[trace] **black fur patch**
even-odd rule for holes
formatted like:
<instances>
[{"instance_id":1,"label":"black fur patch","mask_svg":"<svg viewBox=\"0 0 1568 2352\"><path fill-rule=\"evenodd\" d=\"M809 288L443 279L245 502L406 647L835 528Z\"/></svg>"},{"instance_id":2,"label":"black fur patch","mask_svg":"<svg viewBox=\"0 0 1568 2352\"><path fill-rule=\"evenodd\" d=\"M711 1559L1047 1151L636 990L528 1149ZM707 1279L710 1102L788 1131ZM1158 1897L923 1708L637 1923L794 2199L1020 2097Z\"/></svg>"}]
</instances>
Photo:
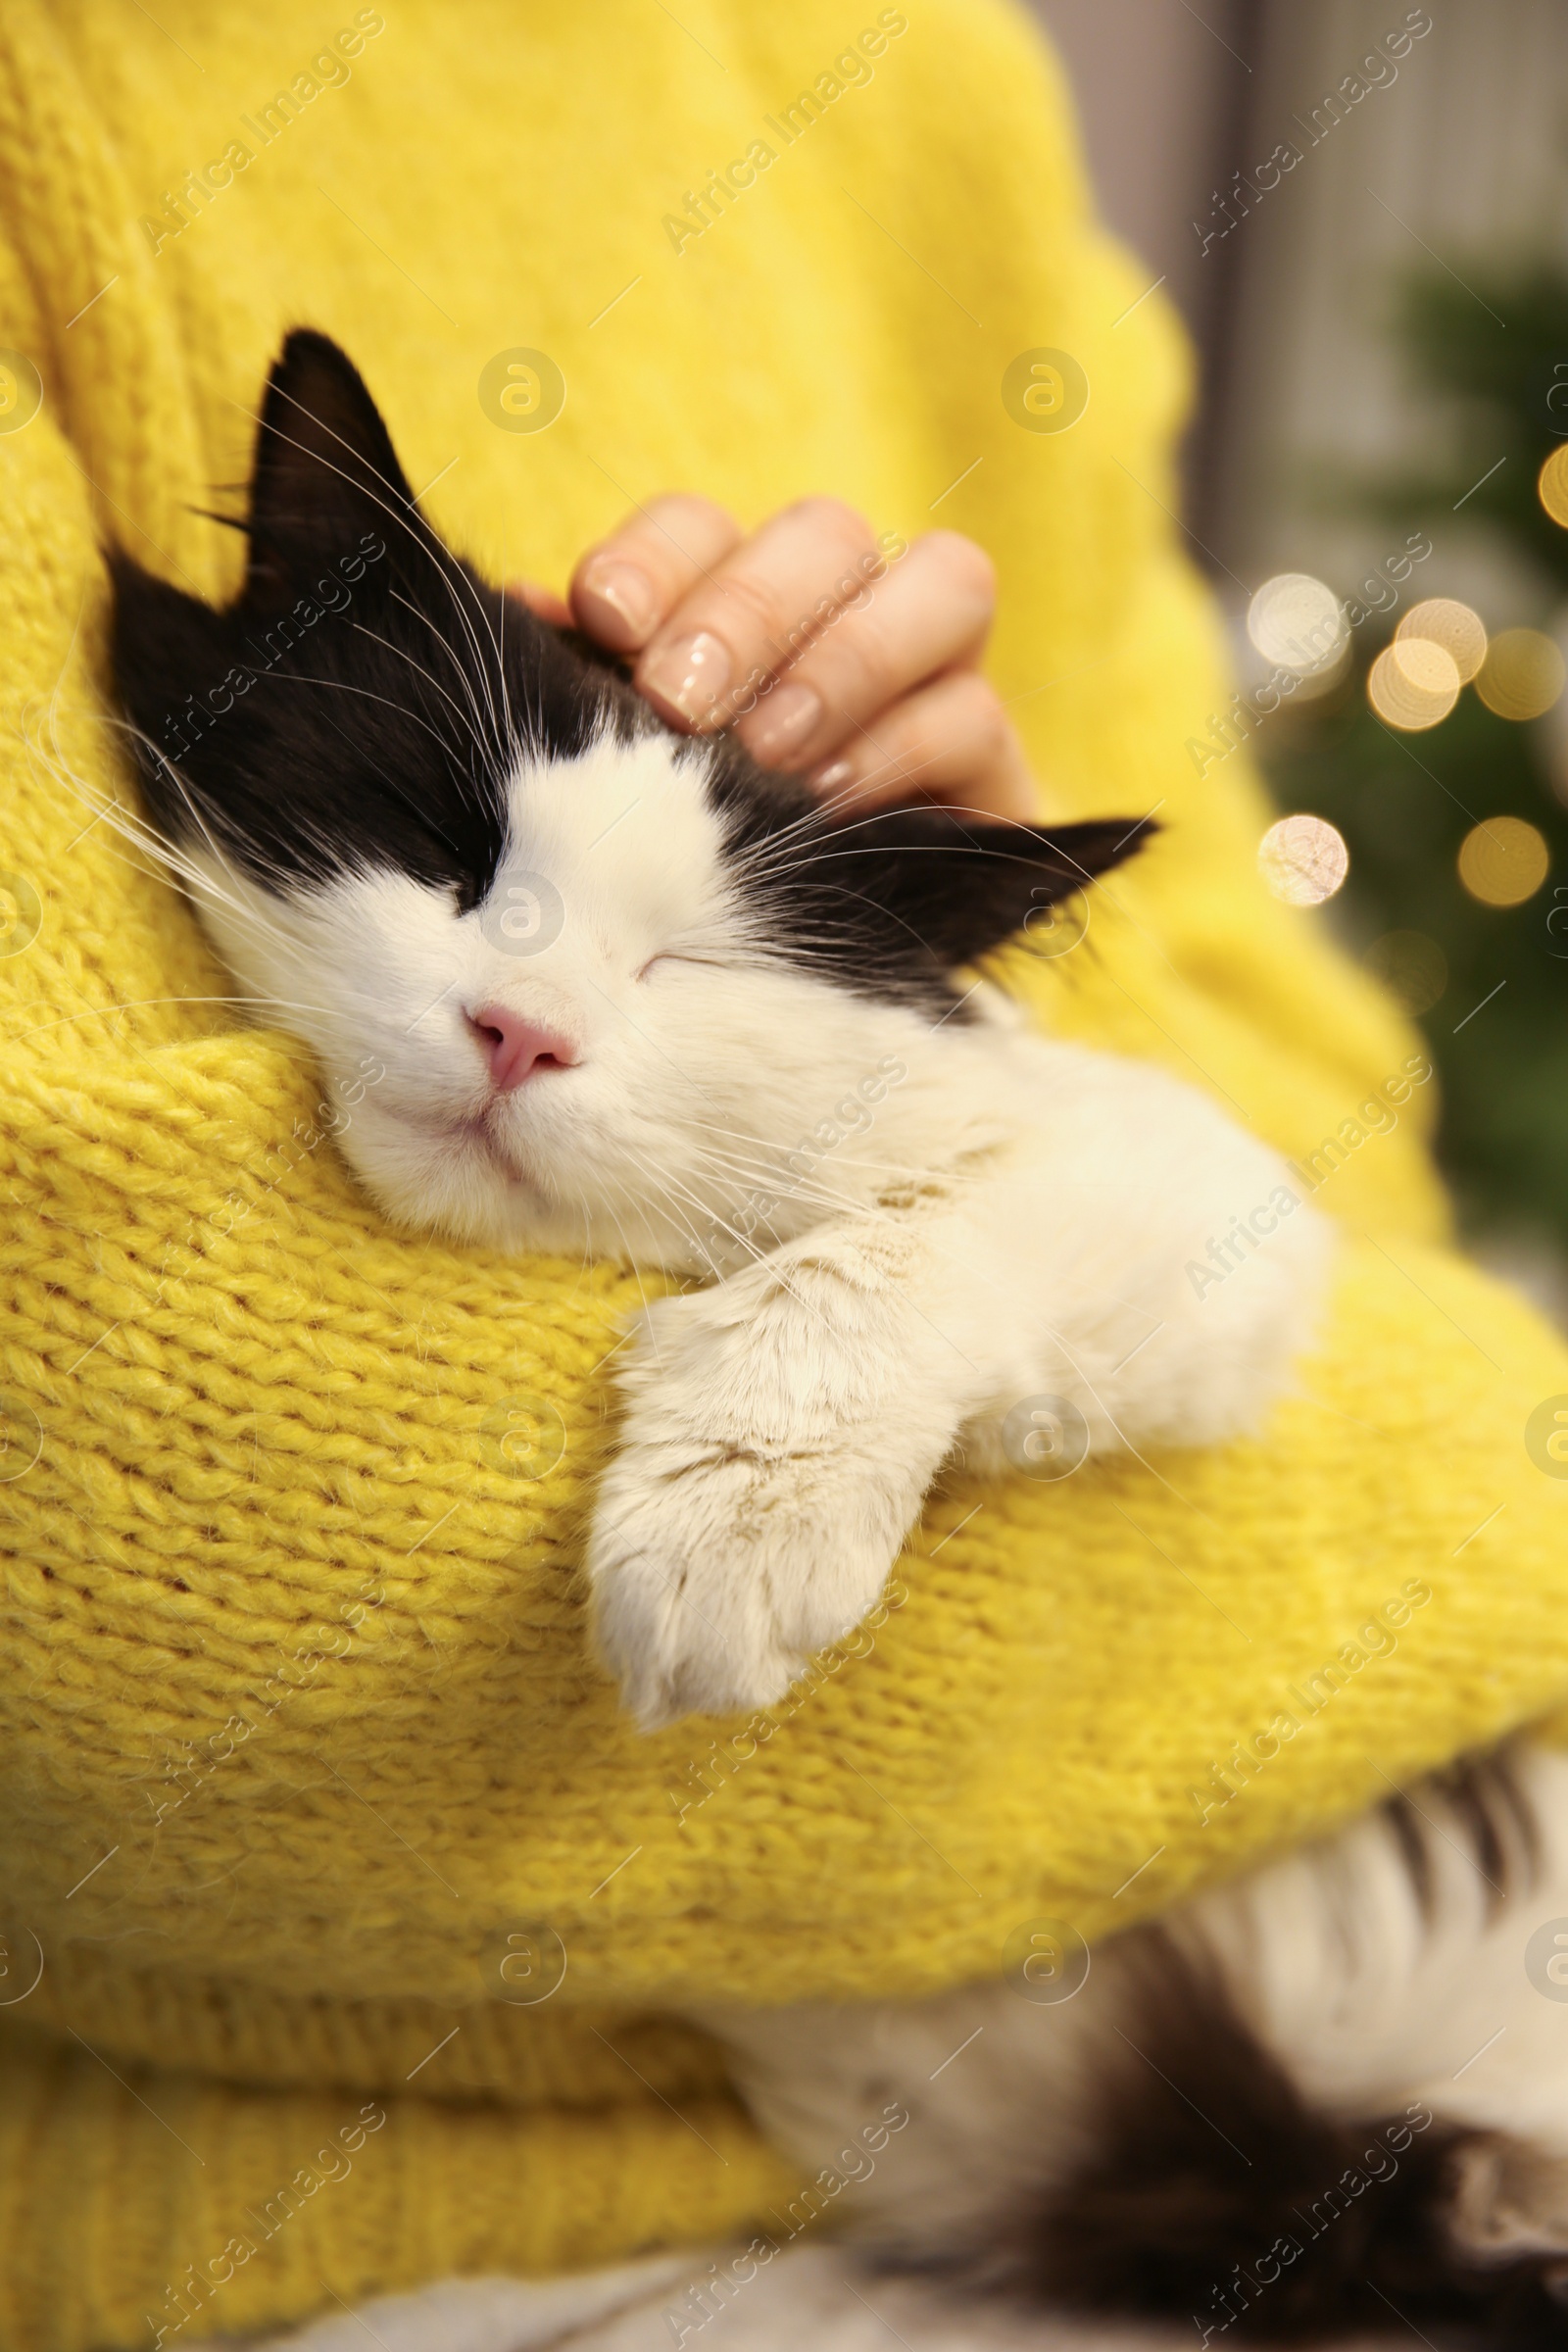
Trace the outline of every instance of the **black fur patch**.
<instances>
[{"instance_id":1,"label":"black fur patch","mask_svg":"<svg viewBox=\"0 0 1568 2352\"><path fill-rule=\"evenodd\" d=\"M1432 1917L1439 1844L1465 1849L1486 1886L1488 1916L1494 1916L1510 1893L1528 1893L1536 1883L1541 1861L1539 1825L1517 1775L1512 1751L1506 1748L1464 1755L1423 1780L1421 1800L1405 1790L1388 1800L1384 1809L1396 1838L1424 1915Z\"/></svg>"},{"instance_id":2,"label":"black fur patch","mask_svg":"<svg viewBox=\"0 0 1568 2352\"><path fill-rule=\"evenodd\" d=\"M747 764L748 772L715 780L715 796L729 814L732 854L766 939L795 960L858 993L905 1001L940 1016L958 1003L950 974L995 952L1035 914L1069 897L1131 855L1152 828L1129 819L1093 820L1051 828L978 819L924 805L884 809L859 817L826 811L796 779L768 777Z\"/></svg>"},{"instance_id":3,"label":"black fur patch","mask_svg":"<svg viewBox=\"0 0 1568 2352\"><path fill-rule=\"evenodd\" d=\"M607 729L625 740L661 726L613 662L571 632L552 628L484 582L440 541L421 515L373 399L345 355L320 333L292 331L268 381L249 494L247 573L239 599L219 612L113 554L113 662L118 694L133 725L149 816L166 838L191 848L208 840L274 892L355 870L394 869L452 891L462 910L479 905L493 882L505 849L506 784L520 756L571 760ZM957 819L925 806L835 822L797 779L763 772L729 735L710 747L710 790L725 824L727 855L767 948L855 991L945 1010L956 1004L951 969L991 952L1038 911L1130 856L1151 828L1126 818L1053 829Z\"/></svg>"},{"instance_id":4,"label":"black fur patch","mask_svg":"<svg viewBox=\"0 0 1568 2352\"><path fill-rule=\"evenodd\" d=\"M1320 2341L1350 2334L1423 2333L1434 2340L1496 2352L1541 2352L1568 2341L1568 2313L1550 2285L1568 2267L1561 2254L1486 2265L1457 2246L1445 2226L1456 2157L1475 2135L1440 2124L1422 2107L1363 2124L1313 2111L1236 2011L1222 1987L1155 1931L1138 1960L1137 2044L1127 2041L1106 2076L1096 2156L1066 2188L1014 2213L1002 2252L1001 2281L1059 2307L1195 2324L1199 2343Z\"/></svg>"}]
</instances>

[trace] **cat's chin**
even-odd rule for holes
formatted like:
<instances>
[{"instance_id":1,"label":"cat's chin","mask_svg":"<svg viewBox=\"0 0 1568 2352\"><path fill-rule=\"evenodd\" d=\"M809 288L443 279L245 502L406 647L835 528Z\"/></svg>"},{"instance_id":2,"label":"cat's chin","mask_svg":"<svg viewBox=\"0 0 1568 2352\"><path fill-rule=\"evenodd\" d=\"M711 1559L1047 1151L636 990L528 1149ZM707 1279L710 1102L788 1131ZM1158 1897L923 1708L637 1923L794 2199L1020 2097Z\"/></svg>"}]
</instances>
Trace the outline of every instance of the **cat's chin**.
<instances>
[{"instance_id":1,"label":"cat's chin","mask_svg":"<svg viewBox=\"0 0 1568 2352\"><path fill-rule=\"evenodd\" d=\"M560 1248L564 1244L542 1238L562 1221L557 1200L495 1139L482 1118L458 1116L441 1122L384 1114L342 1137L343 1152L359 1181L387 1217L403 1229L435 1230L454 1242L515 1253Z\"/></svg>"},{"instance_id":2,"label":"cat's chin","mask_svg":"<svg viewBox=\"0 0 1568 2352\"><path fill-rule=\"evenodd\" d=\"M371 1149L347 1153L362 1184L388 1217L404 1229L435 1231L451 1242L512 1255L600 1259L662 1272L685 1282L707 1285L746 1271L775 1246L816 1222L813 1203L776 1200L765 1233L755 1238L730 1229L720 1208L700 1237L635 1194L635 1169L612 1182L603 1159L590 1169L575 1160L547 1172L529 1164L515 1145L478 1120L464 1120L435 1131L425 1122L410 1123L403 1139L382 1130Z\"/></svg>"},{"instance_id":3,"label":"cat's chin","mask_svg":"<svg viewBox=\"0 0 1568 2352\"><path fill-rule=\"evenodd\" d=\"M577 1262L586 1256L710 1275L710 1266L676 1264L678 1241L652 1228L646 1216L627 1222L601 1214L589 1217L526 1168L516 1165L494 1138L464 1124L442 1129L437 1140L428 1125L409 1125L405 1146L383 1132L372 1151L348 1152L355 1173L379 1209L401 1230L433 1232L452 1243L513 1256L565 1257Z\"/></svg>"}]
</instances>

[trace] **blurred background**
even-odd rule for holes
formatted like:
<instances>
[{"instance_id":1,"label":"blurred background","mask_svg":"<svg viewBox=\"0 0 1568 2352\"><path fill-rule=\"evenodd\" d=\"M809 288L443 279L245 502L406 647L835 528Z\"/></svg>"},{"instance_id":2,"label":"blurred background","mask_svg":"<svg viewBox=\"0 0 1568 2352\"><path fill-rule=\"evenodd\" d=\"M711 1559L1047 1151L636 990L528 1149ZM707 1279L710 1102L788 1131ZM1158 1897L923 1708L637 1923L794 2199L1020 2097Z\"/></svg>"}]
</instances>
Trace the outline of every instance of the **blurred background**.
<instances>
[{"instance_id":1,"label":"blurred background","mask_svg":"<svg viewBox=\"0 0 1568 2352\"><path fill-rule=\"evenodd\" d=\"M1433 9L1356 0L1034 0L1074 82L1102 211L1184 315L1199 350L1204 390L1185 453L1186 527L1231 621L1241 700L1189 748L1200 768L1249 738L1286 818L1261 851L1270 885L1294 904L1323 904L1348 946L1394 988L1426 1033L1443 1081L1442 1155L1470 1243L1568 1321L1568 13L1559 0L1436 0Z\"/></svg>"}]
</instances>

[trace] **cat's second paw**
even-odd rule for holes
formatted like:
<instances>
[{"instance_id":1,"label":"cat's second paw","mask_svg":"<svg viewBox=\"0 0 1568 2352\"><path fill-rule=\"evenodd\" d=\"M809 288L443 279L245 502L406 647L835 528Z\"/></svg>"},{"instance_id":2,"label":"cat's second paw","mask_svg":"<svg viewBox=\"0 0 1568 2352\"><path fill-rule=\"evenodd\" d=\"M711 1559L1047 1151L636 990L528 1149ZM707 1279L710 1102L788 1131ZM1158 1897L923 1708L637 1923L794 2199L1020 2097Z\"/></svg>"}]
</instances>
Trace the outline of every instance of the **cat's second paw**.
<instances>
[{"instance_id":1,"label":"cat's second paw","mask_svg":"<svg viewBox=\"0 0 1568 2352\"><path fill-rule=\"evenodd\" d=\"M675 1437L628 1445L611 1468L601 1490L589 1549L599 1648L642 1729L652 1731L691 1713L724 1713L768 1705L781 1698L809 1656L844 1636L875 1606L919 1494L895 1492L867 1435L827 1450L747 1449Z\"/></svg>"}]
</instances>

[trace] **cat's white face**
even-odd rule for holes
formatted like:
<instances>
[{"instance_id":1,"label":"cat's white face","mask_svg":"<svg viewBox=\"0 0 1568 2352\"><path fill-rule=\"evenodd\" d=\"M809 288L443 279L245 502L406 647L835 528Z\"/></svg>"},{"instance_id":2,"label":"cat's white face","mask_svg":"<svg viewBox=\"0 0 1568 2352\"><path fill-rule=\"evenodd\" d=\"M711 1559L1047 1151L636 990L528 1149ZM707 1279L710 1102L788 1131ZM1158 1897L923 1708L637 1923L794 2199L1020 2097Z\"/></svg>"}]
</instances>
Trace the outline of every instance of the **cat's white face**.
<instances>
[{"instance_id":1,"label":"cat's white face","mask_svg":"<svg viewBox=\"0 0 1568 2352\"><path fill-rule=\"evenodd\" d=\"M708 794L709 750L659 732L627 744L605 738L575 760L522 762L508 782L506 849L486 899L463 912L455 891L382 866L276 895L208 849L196 852L203 920L257 1011L308 1039L338 1101L354 1102L337 1134L345 1153L381 1204L397 1218L496 1247L630 1255L706 1273L813 1220L829 1195L787 1157L830 1122L845 1136L867 1130L888 1088L876 1065L929 1029L928 1013L857 997L792 964L767 936Z\"/></svg>"}]
</instances>

